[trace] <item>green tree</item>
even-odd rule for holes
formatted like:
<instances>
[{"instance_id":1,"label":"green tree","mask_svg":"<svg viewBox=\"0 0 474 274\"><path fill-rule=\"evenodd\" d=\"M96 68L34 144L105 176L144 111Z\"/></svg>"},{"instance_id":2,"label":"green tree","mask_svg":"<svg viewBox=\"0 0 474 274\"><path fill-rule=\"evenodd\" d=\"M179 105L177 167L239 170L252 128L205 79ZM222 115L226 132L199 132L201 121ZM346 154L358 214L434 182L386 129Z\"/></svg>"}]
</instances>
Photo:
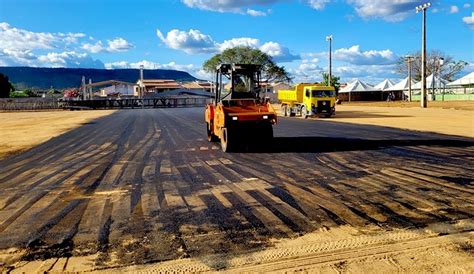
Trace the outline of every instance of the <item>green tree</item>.
<instances>
[{"instance_id":1,"label":"green tree","mask_svg":"<svg viewBox=\"0 0 474 274\"><path fill-rule=\"evenodd\" d=\"M0 98L9 98L11 92L15 91L15 90L14 86L10 83L9 78L1 73L0 74Z\"/></svg>"},{"instance_id":2,"label":"green tree","mask_svg":"<svg viewBox=\"0 0 474 274\"><path fill-rule=\"evenodd\" d=\"M331 85L334 86L336 91L338 91L340 87L340 77L339 77L332 75L331 76ZM328 84L329 74L325 72L322 73L323 79L323 80L320 84L324 86L328 86Z\"/></svg>"},{"instance_id":3,"label":"green tree","mask_svg":"<svg viewBox=\"0 0 474 274\"><path fill-rule=\"evenodd\" d=\"M30 89L25 89L23 93L27 95L29 97L39 97L34 91Z\"/></svg>"},{"instance_id":4,"label":"green tree","mask_svg":"<svg viewBox=\"0 0 474 274\"><path fill-rule=\"evenodd\" d=\"M249 47L236 47L227 49L222 52L215 55L204 62L203 67L205 71L213 73L218 65L227 63L246 64L257 64L262 66L262 78L271 82L290 82L291 78L286 70L283 66L279 66L273 61L272 57L258 49L254 49Z\"/></svg>"},{"instance_id":5,"label":"green tree","mask_svg":"<svg viewBox=\"0 0 474 274\"><path fill-rule=\"evenodd\" d=\"M435 71L437 76L438 75L443 79L449 81L453 81L456 77L464 68L468 63L462 60L455 61L453 57L446 54L438 50L433 50L428 52L426 57L427 63L427 76L431 75ZM420 81L422 72L421 55L420 51L411 53L407 55L415 57L411 64L412 68L412 76L415 81ZM408 74L408 69L407 64L404 57L400 57L396 64L396 70L402 77L406 77ZM443 58L443 65L439 65L439 60Z\"/></svg>"}]
</instances>

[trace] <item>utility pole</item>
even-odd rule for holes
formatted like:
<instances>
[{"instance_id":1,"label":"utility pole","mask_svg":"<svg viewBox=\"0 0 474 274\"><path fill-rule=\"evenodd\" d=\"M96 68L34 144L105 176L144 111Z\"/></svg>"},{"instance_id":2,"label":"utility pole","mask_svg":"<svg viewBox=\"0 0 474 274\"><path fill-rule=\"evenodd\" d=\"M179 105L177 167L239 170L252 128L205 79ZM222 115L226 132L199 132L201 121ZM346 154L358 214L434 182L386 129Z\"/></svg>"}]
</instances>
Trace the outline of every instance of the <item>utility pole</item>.
<instances>
[{"instance_id":1,"label":"utility pole","mask_svg":"<svg viewBox=\"0 0 474 274\"><path fill-rule=\"evenodd\" d=\"M414 59L414 57L412 56L406 56L405 59L407 61L408 71L408 101L411 102L412 100L412 89L411 85L412 81L412 73L411 64Z\"/></svg>"},{"instance_id":2,"label":"utility pole","mask_svg":"<svg viewBox=\"0 0 474 274\"><path fill-rule=\"evenodd\" d=\"M329 67L328 82L328 86L332 86L332 41L333 37L332 35L328 35L327 37L326 35L326 40L329 41L329 58L328 56L329 62Z\"/></svg>"},{"instance_id":3,"label":"utility pole","mask_svg":"<svg viewBox=\"0 0 474 274\"><path fill-rule=\"evenodd\" d=\"M427 107L427 102L426 81L426 10L432 5L429 2L424 4L417 7L416 6L416 11L417 13L422 12L422 73L421 100L421 105L422 109Z\"/></svg>"},{"instance_id":4,"label":"utility pole","mask_svg":"<svg viewBox=\"0 0 474 274\"><path fill-rule=\"evenodd\" d=\"M144 66L142 65L140 65L140 77L139 94L139 98L142 99L143 97L143 92L144 94L143 89L144 89L143 84L144 86L143 81L143 72Z\"/></svg>"},{"instance_id":5,"label":"utility pole","mask_svg":"<svg viewBox=\"0 0 474 274\"><path fill-rule=\"evenodd\" d=\"M92 89L91 85L92 83L92 79L89 79L88 94L89 99L92 99Z\"/></svg>"},{"instance_id":6,"label":"utility pole","mask_svg":"<svg viewBox=\"0 0 474 274\"><path fill-rule=\"evenodd\" d=\"M82 94L83 96L83 100L86 100L87 99L86 88L86 83L85 76L82 76L81 84Z\"/></svg>"}]
</instances>

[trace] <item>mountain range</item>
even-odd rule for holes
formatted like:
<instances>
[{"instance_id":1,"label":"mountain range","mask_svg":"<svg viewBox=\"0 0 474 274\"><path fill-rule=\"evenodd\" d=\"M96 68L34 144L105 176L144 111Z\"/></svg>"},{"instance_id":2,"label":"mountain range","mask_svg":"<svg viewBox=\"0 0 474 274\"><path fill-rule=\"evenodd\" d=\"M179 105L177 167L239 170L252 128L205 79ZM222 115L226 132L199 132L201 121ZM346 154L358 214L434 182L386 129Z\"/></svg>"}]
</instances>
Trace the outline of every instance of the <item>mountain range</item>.
<instances>
[{"instance_id":1,"label":"mountain range","mask_svg":"<svg viewBox=\"0 0 474 274\"><path fill-rule=\"evenodd\" d=\"M0 67L0 73L9 77L10 82L14 85L17 90L28 89L51 89L49 88L61 89L75 87L79 87L83 76L85 76L87 83L91 78L93 82L97 82L109 80L116 80L134 83L139 79L139 69L89 69L67 68L47 68L25 67ZM144 70L144 79L170 79L184 82L198 80L187 72L172 70L155 69L153 70Z\"/></svg>"}]
</instances>

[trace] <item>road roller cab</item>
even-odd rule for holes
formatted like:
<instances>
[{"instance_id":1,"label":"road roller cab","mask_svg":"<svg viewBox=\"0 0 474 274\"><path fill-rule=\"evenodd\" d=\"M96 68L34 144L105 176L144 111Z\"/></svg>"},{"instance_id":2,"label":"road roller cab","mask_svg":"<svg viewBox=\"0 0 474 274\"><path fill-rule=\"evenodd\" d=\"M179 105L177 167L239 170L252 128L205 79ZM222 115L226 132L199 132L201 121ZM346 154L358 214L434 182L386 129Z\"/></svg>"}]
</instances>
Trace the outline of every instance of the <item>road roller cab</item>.
<instances>
[{"instance_id":1,"label":"road roller cab","mask_svg":"<svg viewBox=\"0 0 474 274\"><path fill-rule=\"evenodd\" d=\"M220 140L221 144L222 150L226 152L234 150L244 142L270 142L273 137L273 130L272 125L276 123L277 119L276 113L266 97L266 93L262 91L260 86L261 72L261 66L252 64L221 64L216 69L216 91L214 102L206 106L205 117L208 140L212 142Z\"/></svg>"}]
</instances>

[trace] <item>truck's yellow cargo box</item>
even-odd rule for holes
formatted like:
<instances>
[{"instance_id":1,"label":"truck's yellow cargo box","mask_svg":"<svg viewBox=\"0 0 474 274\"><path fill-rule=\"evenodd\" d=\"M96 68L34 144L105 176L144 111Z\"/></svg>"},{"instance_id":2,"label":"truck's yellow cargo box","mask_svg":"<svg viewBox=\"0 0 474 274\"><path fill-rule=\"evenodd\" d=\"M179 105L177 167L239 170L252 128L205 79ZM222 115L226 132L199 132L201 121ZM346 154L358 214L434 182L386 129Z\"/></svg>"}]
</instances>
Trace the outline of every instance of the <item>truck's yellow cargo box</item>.
<instances>
[{"instance_id":1,"label":"truck's yellow cargo box","mask_svg":"<svg viewBox=\"0 0 474 274\"><path fill-rule=\"evenodd\" d=\"M304 87L315 85L313 84L308 84L302 83L296 85L294 90L279 90L278 93L278 99L281 101L292 101L301 102L303 101Z\"/></svg>"}]
</instances>

